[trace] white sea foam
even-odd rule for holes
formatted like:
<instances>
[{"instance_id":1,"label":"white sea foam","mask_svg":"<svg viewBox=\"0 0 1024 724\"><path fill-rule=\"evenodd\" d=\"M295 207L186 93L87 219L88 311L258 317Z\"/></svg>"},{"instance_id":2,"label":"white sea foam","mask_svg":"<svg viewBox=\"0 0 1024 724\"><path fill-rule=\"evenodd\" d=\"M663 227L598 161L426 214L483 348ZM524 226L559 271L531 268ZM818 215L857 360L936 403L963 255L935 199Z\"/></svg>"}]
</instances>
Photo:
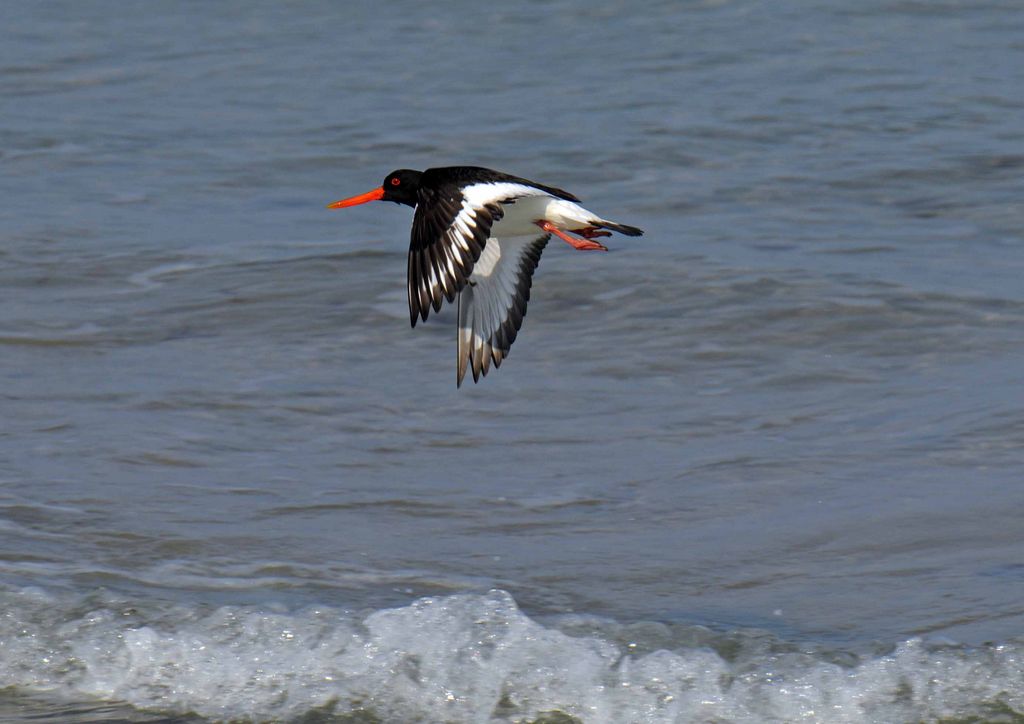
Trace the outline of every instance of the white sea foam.
<instances>
[{"instance_id":1,"label":"white sea foam","mask_svg":"<svg viewBox=\"0 0 1024 724\"><path fill-rule=\"evenodd\" d=\"M906 641L885 655L858 657L851 654L803 652L756 631L732 636L732 654L706 646L692 632L687 643L659 624L628 626L573 618L545 627L522 613L507 592L422 599L407 607L357 614L327 607L294 612L251 607L202 608L164 605L148 607L106 595L66 600L34 589L0 593L0 686L27 692L45 691L72 700L96 697L174 713L195 712L212 719L289 719L322 707L337 713L364 709L384 721L527 722L546 712L559 711L587 722L871 722L926 721L982 714L1024 712L1024 644L1018 642L974 648Z\"/></svg>"},{"instance_id":2,"label":"white sea foam","mask_svg":"<svg viewBox=\"0 0 1024 724\"><path fill-rule=\"evenodd\" d=\"M175 262L173 263L164 263L132 274L128 277L128 281L135 289L150 290L162 287L165 283L162 278L199 269L199 265L188 262Z\"/></svg>"}]
</instances>

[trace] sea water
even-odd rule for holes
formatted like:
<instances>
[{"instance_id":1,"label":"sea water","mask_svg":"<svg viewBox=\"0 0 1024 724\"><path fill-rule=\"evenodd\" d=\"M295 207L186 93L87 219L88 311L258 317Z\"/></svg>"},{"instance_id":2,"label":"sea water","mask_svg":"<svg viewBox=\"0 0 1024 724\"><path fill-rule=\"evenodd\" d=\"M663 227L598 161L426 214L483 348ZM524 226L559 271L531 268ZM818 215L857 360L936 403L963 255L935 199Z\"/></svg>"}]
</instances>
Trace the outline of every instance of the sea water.
<instances>
[{"instance_id":1,"label":"sea water","mask_svg":"<svg viewBox=\"0 0 1024 724\"><path fill-rule=\"evenodd\" d=\"M732 722L1019 721L1024 715L1024 250L1024 14L1012 2L807 2L333 4L27 3L4 7L0 33L0 719L30 721ZM455 319L451 309L410 330L404 288L410 209L381 203L331 213L326 203L374 188L393 168L481 164L570 190L600 215L645 229L643 238L611 237L609 253L580 253L553 239L541 259L525 323L508 359L479 384L455 388Z\"/></svg>"}]
</instances>

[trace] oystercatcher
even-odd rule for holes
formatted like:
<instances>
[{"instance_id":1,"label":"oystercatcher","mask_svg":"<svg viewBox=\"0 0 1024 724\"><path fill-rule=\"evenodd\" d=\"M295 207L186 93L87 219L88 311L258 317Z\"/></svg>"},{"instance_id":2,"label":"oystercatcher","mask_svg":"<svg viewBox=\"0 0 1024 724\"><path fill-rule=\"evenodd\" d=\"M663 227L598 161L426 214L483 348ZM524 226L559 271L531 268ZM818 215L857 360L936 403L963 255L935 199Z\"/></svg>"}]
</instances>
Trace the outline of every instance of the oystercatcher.
<instances>
[{"instance_id":1,"label":"oystercatcher","mask_svg":"<svg viewBox=\"0 0 1024 724\"><path fill-rule=\"evenodd\" d=\"M389 174L378 189L330 204L327 208L338 209L383 199L415 208L408 259L407 292L412 326L428 318L430 307L439 312L443 300L458 302L457 387L461 384L469 366L475 383L486 373L492 361L497 368L508 354L525 316L533 275L542 252L553 233L577 250L608 250L594 238L612 235L609 230L636 237L644 233L638 228L609 221L579 206L577 197L560 189L481 167L459 166L416 170L400 169Z\"/></svg>"}]
</instances>

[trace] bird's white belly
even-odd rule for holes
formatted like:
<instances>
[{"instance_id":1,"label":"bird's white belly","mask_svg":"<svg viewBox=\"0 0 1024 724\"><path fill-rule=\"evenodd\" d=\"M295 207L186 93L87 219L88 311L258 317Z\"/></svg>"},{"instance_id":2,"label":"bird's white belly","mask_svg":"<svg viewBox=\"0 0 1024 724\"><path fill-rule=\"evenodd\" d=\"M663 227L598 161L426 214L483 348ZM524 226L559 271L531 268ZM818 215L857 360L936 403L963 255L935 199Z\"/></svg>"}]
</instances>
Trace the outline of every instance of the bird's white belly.
<instances>
[{"instance_id":1,"label":"bird's white belly","mask_svg":"<svg viewBox=\"0 0 1024 724\"><path fill-rule=\"evenodd\" d=\"M519 198L512 203L501 204L505 215L492 226L492 235L500 237L530 235L536 235L539 231L536 222L540 220L546 220L563 229L569 230L582 228L588 226L595 216L575 203L547 196Z\"/></svg>"}]
</instances>

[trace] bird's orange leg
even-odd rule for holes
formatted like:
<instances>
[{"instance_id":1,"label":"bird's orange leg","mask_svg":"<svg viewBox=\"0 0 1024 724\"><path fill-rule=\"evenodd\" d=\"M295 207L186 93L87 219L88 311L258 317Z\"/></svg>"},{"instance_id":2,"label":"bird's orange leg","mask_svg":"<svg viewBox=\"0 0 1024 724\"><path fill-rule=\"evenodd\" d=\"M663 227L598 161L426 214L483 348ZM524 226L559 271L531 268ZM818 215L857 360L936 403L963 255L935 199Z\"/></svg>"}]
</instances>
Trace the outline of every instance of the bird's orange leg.
<instances>
[{"instance_id":1,"label":"bird's orange leg","mask_svg":"<svg viewBox=\"0 0 1024 724\"><path fill-rule=\"evenodd\" d=\"M581 229L574 230L573 233L577 234L587 239L593 239L599 237L609 237L612 235L610 231L600 230L596 227L592 226L588 226Z\"/></svg>"},{"instance_id":2,"label":"bird's orange leg","mask_svg":"<svg viewBox=\"0 0 1024 724\"><path fill-rule=\"evenodd\" d=\"M607 247L597 242L573 237L555 226L550 222L546 220L540 220L535 222L537 226L546 231L555 235L578 250L602 250L607 251Z\"/></svg>"}]
</instances>

